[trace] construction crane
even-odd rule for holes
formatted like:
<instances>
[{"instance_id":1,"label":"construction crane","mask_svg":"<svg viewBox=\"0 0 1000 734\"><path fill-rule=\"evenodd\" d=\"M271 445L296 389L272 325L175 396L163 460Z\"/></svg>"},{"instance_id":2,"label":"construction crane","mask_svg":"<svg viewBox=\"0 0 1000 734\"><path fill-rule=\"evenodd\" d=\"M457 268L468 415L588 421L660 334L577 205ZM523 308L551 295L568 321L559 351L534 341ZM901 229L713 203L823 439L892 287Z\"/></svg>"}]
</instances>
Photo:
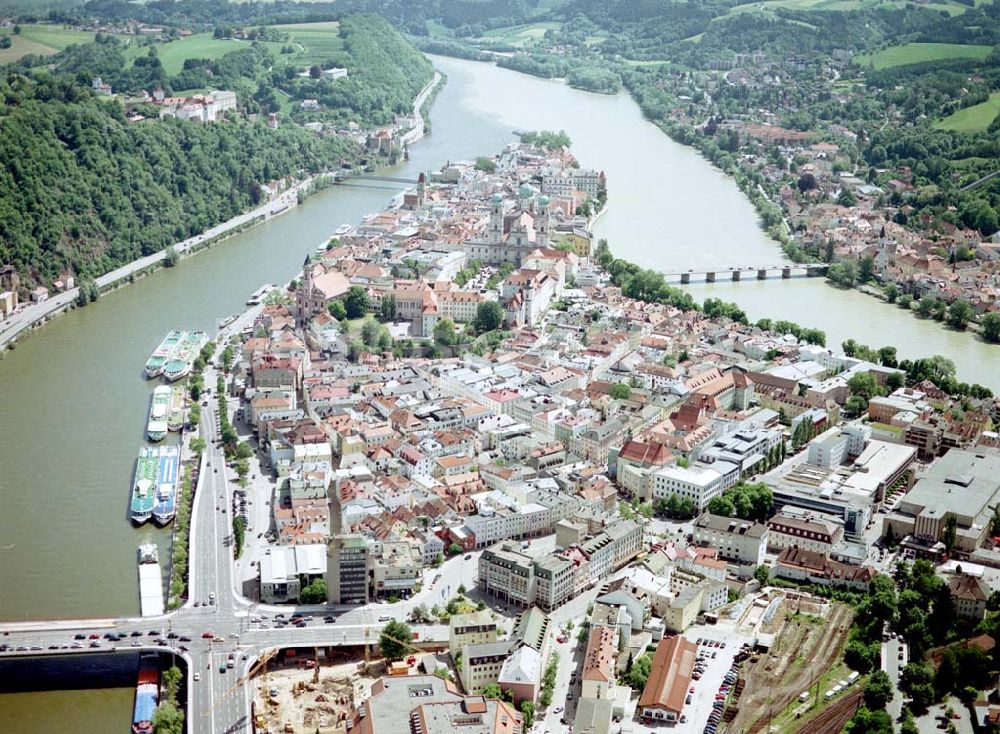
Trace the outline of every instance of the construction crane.
<instances>
[{"instance_id":1,"label":"construction crane","mask_svg":"<svg viewBox=\"0 0 1000 734\"><path fill-rule=\"evenodd\" d=\"M278 647L265 649L245 674L237 679L233 686L217 697L216 701L203 715L208 715L217 708L220 703L231 695L255 675L259 672L262 666L266 672L268 663L278 654Z\"/></svg>"}]
</instances>

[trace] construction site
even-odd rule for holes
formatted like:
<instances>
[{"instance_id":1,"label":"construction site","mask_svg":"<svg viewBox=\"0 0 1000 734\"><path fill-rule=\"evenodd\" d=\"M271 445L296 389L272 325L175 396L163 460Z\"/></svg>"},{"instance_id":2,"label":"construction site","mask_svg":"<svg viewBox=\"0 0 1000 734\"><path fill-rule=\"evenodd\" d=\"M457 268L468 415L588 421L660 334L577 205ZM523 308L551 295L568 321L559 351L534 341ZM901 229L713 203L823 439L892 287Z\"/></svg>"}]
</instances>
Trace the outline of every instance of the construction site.
<instances>
[{"instance_id":1,"label":"construction site","mask_svg":"<svg viewBox=\"0 0 1000 734\"><path fill-rule=\"evenodd\" d=\"M433 654L405 641L398 641L409 651L404 659L390 663L383 658L372 658L372 648L354 647L287 648L270 650L255 663L248 676L253 690L252 713L256 734L344 734L354 710L371 695L372 686L385 675L405 675L418 672L417 665L436 667L436 658Z\"/></svg>"},{"instance_id":2,"label":"construction site","mask_svg":"<svg viewBox=\"0 0 1000 734\"><path fill-rule=\"evenodd\" d=\"M860 685L849 686L842 678L850 676L842 661L842 651L847 639L853 612L848 606L796 591L773 590L754 601L744 613L744 624L753 624L758 632L756 651L744 661L734 695L724 716L726 731L743 733L778 732L820 734L839 732L856 707Z\"/></svg>"}]
</instances>

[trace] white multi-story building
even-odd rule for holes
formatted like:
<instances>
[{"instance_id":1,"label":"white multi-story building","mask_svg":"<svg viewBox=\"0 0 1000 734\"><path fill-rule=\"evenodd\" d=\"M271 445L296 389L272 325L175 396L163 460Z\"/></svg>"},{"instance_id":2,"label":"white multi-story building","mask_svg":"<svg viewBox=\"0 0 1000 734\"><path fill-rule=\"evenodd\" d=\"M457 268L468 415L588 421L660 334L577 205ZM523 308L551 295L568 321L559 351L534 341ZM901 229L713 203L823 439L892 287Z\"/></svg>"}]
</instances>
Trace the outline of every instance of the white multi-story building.
<instances>
[{"instance_id":1,"label":"white multi-story building","mask_svg":"<svg viewBox=\"0 0 1000 734\"><path fill-rule=\"evenodd\" d=\"M669 466L656 470L651 476L651 489L654 500L667 499L672 495L691 500L699 512L704 511L709 501L737 483L739 476L738 467L727 462L717 461L711 467L696 465L691 467Z\"/></svg>"},{"instance_id":2,"label":"white multi-story building","mask_svg":"<svg viewBox=\"0 0 1000 734\"><path fill-rule=\"evenodd\" d=\"M695 543L715 548L721 558L749 564L758 565L763 562L768 544L768 526L757 522L704 513L695 520L693 531Z\"/></svg>"}]
</instances>

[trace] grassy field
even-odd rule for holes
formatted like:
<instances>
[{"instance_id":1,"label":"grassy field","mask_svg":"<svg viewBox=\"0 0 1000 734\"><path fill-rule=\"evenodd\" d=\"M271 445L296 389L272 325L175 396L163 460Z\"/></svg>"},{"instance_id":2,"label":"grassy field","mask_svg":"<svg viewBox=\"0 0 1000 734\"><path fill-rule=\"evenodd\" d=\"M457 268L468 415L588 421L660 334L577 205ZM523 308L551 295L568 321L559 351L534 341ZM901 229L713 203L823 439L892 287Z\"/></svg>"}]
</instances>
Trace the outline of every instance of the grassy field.
<instances>
[{"instance_id":1,"label":"grassy field","mask_svg":"<svg viewBox=\"0 0 1000 734\"><path fill-rule=\"evenodd\" d=\"M491 30L476 40L485 41L501 41L515 47L522 47L529 43L541 39L547 30L554 30L560 27L560 23L548 22L535 23Z\"/></svg>"},{"instance_id":2,"label":"grassy field","mask_svg":"<svg viewBox=\"0 0 1000 734\"><path fill-rule=\"evenodd\" d=\"M95 33L66 29L56 25L24 24L20 35L12 35L12 29L0 29L0 34L10 35L12 39L12 46L7 49L0 50L0 63L9 63L29 54L51 55L58 52L75 43L84 43L93 41Z\"/></svg>"},{"instance_id":3,"label":"grassy field","mask_svg":"<svg viewBox=\"0 0 1000 734\"><path fill-rule=\"evenodd\" d=\"M247 47L248 42L229 39L214 39L210 33L203 33L157 45L157 50L161 62L166 72L171 75L175 75L181 71L185 60L192 58L200 58L215 59L220 58L227 53ZM133 43L136 56L145 54L146 49Z\"/></svg>"},{"instance_id":4,"label":"grassy field","mask_svg":"<svg viewBox=\"0 0 1000 734\"><path fill-rule=\"evenodd\" d=\"M988 101L960 110L934 124L937 129L965 132L977 132L985 130L993 120L1000 112L1000 92L991 93Z\"/></svg>"},{"instance_id":5,"label":"grassy field","mask_svg":"<svg viewBox=\"0 0 1000 734\"><path fill-rule=\"evenodd\" d=\"M303 66L324 62L333 55L343 50L343 43L339 36L339 24L334 22L277 26L280 30L288 33L291 39L288 43L270 42L264 43L274 54ZM249 41L230 39L217 39L208 33L193 35L187 38L157 44L158 54L165 70L172 75L179 73L183 67L184 61L191 58L217 59L233 51L248 47ZM133 58L147 53L145 48L134 43L127 54ZM281 47L291 45L297 49L294 55L280 55Z\"/></svg>"},{"instance_id":6,"label":"grassy field","mask_svg":"<svg viewBox=\"0 0 1000 734\"><path fill-rule=\"evenodd\" d=\"M938 43L910 43L899 46L888 47L874 54L856 57L856 62L865 66L870 62L876 70L903 65L931 61L936 61L961 58L984 59L991 53L991 47L983 45L969 45Z\"/></svg>"}]
</instances>

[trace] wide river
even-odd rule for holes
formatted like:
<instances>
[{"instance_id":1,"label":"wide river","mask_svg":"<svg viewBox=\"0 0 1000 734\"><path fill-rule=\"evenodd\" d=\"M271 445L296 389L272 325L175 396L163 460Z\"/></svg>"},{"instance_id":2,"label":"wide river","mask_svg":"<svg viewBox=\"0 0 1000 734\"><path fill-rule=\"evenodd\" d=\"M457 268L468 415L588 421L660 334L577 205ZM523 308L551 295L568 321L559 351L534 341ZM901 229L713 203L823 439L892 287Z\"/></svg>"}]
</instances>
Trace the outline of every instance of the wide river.
<instances>
[{"instance_id":1,"label":"wide river","mask_svg":"<svg viewBox=\"0 0 1000 734\"><path fill-rule=\"evenodd\" d=\"M317 194L292 212L230 239L224 244L58 318L20 343L0 364L0 621L138 614L135 551L140 542L166 542L166 531L131 528L125 515L133 464L140 445L152 386L140 376L145 358L171 328L214 330L219 319L242 309L247 296L265 282L284 282L297 274L304 256L331 235L337 227L383 207L396 190L372 183L338 187ZM779 263L778 246L761 234L753 208L734 184L692 150L674 143L646 121L628 96L599 96L480 63L435 57L436 66L449 77L431 110L432 134L411 148L411 159L394 174L411 179L450 160L465 160L494 152L512 139L514 129L566 129L582 165L604 170L608 175L610 208L596 225L597 234L608 239L615 254L648 267L667 270ZM832 289L819 279L692 285L696 297L717 296L738 302L754 319L769 315L824 329L833 346L850 337L877 346L894 344L902 357L941 353L957 361L960 378L1000 388L999 351L966 334L950 332L859 294ZM79 707L79 692L0 695L0 732L121 731L131 699L120 692L94 691L90 706Z\"/></svg>"}]
</instances>

